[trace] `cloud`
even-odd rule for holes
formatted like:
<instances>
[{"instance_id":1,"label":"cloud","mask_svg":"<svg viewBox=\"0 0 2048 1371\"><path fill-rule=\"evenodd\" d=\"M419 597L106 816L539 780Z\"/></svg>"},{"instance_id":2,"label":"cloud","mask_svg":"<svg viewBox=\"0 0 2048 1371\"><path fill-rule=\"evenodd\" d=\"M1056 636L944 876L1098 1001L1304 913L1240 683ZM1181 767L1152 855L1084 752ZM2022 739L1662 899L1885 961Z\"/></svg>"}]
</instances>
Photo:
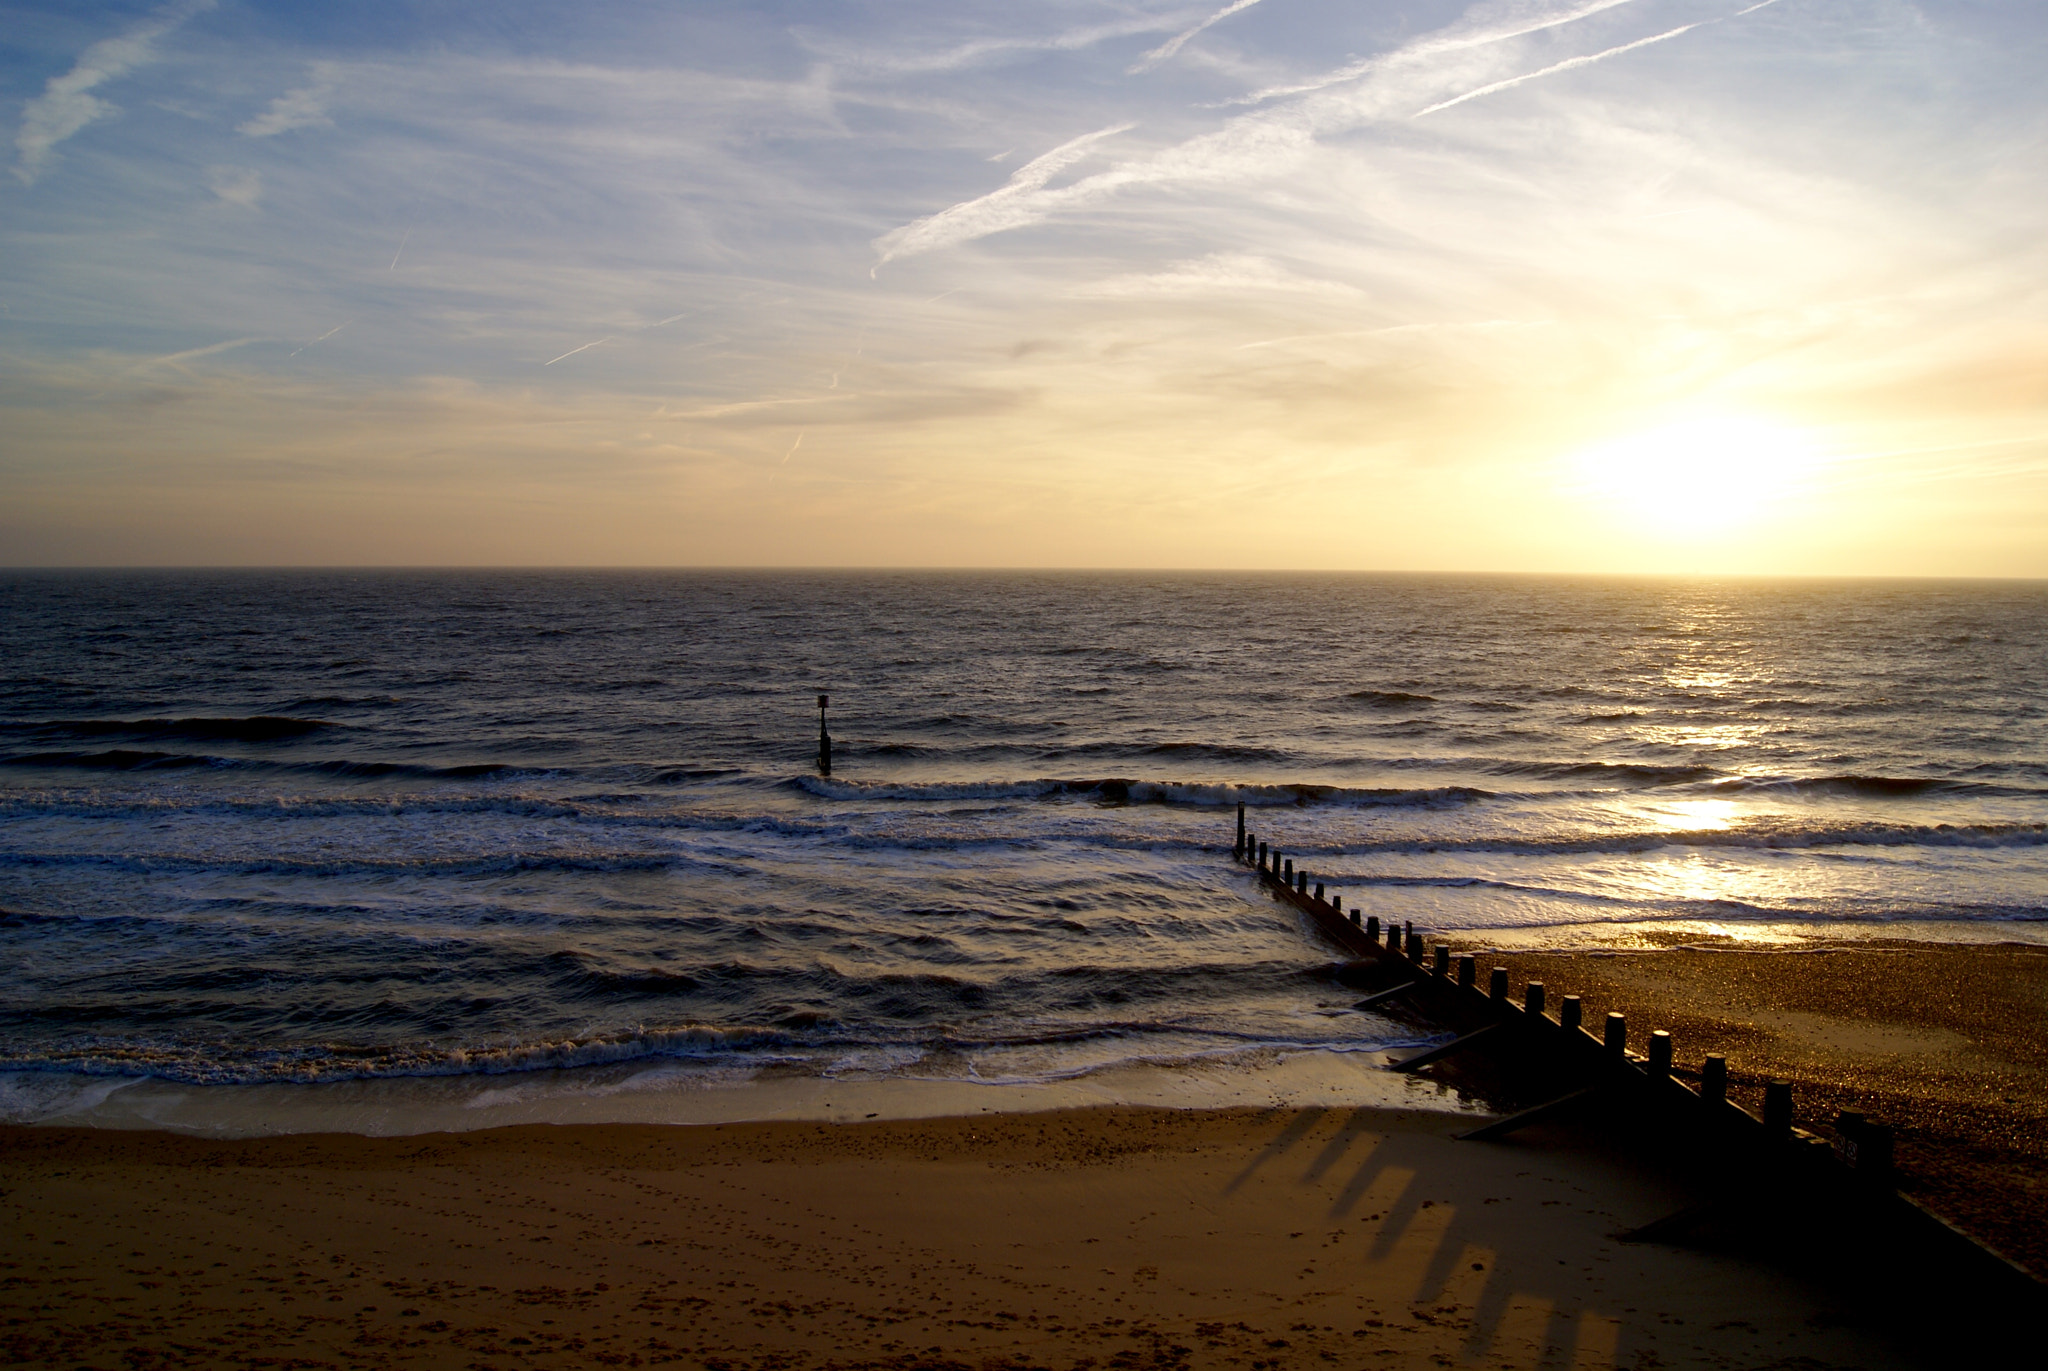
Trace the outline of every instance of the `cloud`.
<instances>
[{"instance_id":1,"label":"cloud","mask_svg":"<svg viewBox=\"0 0 2048 1371\"><path fill-rule=\"evenodd\" d=\"M1300 98L1236 116L1217 129L1057 189L1045 189L1052 174L1080 157L1088 144L1131 125L1073 140L1019 171L1004 187L908 224L874 240L882 263L1046 221L1056 213L1093 203L1129 187L1166 184L1217 183L1271 177L1296 165L1321 138L1398 116L1403 104L1442 91L1448 81L1471 78L1464 68L1432 69L1430 59L1496 44L1582 19L1634 0L1578 0L1562 8L1505 2L1478 6L1453 24L1367 62L1351 64L1324 79L1271 94L1305 93ZM1681 29L1547 70L1579 65L1685 32ZM1031 175L1044 164L1055 163L1045 174ZM1411 69L1393 80L1396 68Z\"/></svg>"},{"instance_id":2,"label":"cloud","mask_svg":"<svg viewBox=\"0 0 2048 1371\"><path fill-rule=\"evenodd\" d=\"M1173 263L1162 272L1121 276L1080 288L1075 294L1083 298L1146 298L1269 293L1338 296L1354 296L1360 293L1349 285L1299 275L1265 258L1249 253L1220 253Z\"/></svg>"},{"instance_id":3,"label":"cloud","mask_svg":"<svg viewBox=\"0 0 2048 1371\"><path fill-rule=\"evenodd\" d=\"M315 82L275 98L263 113L237 126L237 131L249 137L268 137L299 128L333 125L325 104L334 91L336 82L331 70L323 65L315 66Z\"/></svg>"},{"instance_id":4,"label":"cloud","mask_svg":"<svg viewBox=\"0 0 2048 1371\"><path fill-rule=\"evenodd\" d=\"M1115 38L1166 31L1185 22L1185 12L1169 15L1140 16L1108 23L1072 28L1050 36L979 39L937 52L917 53L833 52L833 56L850 67L871 71L909 74L944 72L976 66L1013 54L1080 51ZM1185 35L1191 38L1205 23Z\"/></svg>"},{"instance_id":5,"label":"cloud","mask_svg":"<svg viewBox=\"0 0 2048 1371\"><path fill-rule=\"evenodd\" d=\"M1039 221L1044 217L1029 200L1032 193L1043 188L1057 173L1083 158L1096 143L1129 130L1133 124L1118 124L1072 139L1022 166L1001 189L897 229L874 241L881 256L876 268L891 260L949 246Z\"/></svg>"},{"instance_id":6,"label":"cloud","mask_svg":"<svg viewBox=\"0 0 2048 1371\"><path fill-rule=\"evenodd\" d=\"M1233 0L1230 4L1170 38L1167 42L1144 54L1138 62L1128 69L1127 74L1136 74L1147 71L1172 58L1192 39L1221 20L1259 3L1259 0Z\"/></svg>"},{"instance_id":7,"label":"cloud","mask_svg":"<svg viewBox=\"0 0 2048 1371\"><path fill-rule=\"evenodd\" d=\"M1258 104L1276 98L1309 93L1351 81L1397 65L1420 62L1454 52L1491 45L1570 24L1637 0L1582 0L1561 10L1536 8L1526 3L1481 5L1468 12L1462 21L1390 53L1349 64L1302 83L1269 87L1229 103Z\"/></svg>"},{"instance_id":8,"label":"cloud","mask_svg":"<svg viewBox=\"0 0 2048 1371\"><path fill-rule=\"evenodd\" d=\"M256 208L262 192L262 180L260 172L251 168L227 165L212 165L205 170L205 183L221 200L248 208Z\"/></svg>"},{"instance_id":9,"label":"cloud","mask_svg":"<svg viewBox=\"0 0 2048 1371\"><path fill-rule=\"evenodd\" d=\"M25 184L34 184L55 146L87 126L114 113L117 107L89 93L101 84L120 77L153 59L155 41L196 15L213 8L217 0L177 0L123 34L89 46L69 72L49 79L43 94L25 103L16 142L18 161L13 173Z\"/></svg>"},{"instance_id":10,"label":"cloud","mask_svg":"<svg viewBox=\"0 0 2048 1371\"><path fill-rule=\"evenodd\" d=\"M1570 58L1532 72L1495 82L1439 102L1417 112L1416 118L1437 112L1480 97L1515 87L1540 78L1588 66L1631 51L1675 38L1709 23L1718 23L1719 19L1709 19L1683 25L1661 33L1612 47L1597 53ZM1738 18L1773 4L1777 0L1762 0L1727 17Z\"/></svg>"}]
</instances>

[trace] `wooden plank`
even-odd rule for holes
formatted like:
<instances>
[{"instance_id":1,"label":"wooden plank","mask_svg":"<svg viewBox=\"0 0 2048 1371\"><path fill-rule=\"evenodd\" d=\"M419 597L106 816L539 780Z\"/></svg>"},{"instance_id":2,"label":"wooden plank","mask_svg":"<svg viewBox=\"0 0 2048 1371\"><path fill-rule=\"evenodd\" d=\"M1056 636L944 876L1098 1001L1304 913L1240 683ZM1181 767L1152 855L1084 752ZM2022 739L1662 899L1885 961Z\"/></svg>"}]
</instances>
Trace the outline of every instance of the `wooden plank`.
<instances>
[{"instance_id":1,"label":"wooden plank","mask_svg":"<svg viewBox=\"0 0 2048 1371\"><path fill-rule=\"evenodd\" d=\"M1492 1023L1471 1031L1449 1042L1430 1049L1391 1065L1388 1069L1399 1072L1411 1071L1446 1058L1459 1052L1502 1027L1500 1023Z\"/></svg>"},{"instance_id":2,"label":"wooden plank","mask_svg":"<svg viewBox=\"0 0 2048 1371\"><path fill-rule=\"evenodd\" d=\"M1606 1087L1595 1085L1575 1090L1546 1102L1495 1121L1457 1136L1461 1140L1487 1140L1504 1136L1523 1127L1539 1122L1562 1112L1601 1093Z\"/></svg>"},{"instance_id":3,"label":"wooden plank","mask_svg":"<svg viewBox=\"0 0 2048 1371\"><path fill-rule=\"evenodd\" d=\"M1374 993L1357 1002L1351 1007L1355 1010L1361 1010L1415 989L1421 983L1417 981L1410 981L1397 986Z\"/></svg>"}]
</instances>

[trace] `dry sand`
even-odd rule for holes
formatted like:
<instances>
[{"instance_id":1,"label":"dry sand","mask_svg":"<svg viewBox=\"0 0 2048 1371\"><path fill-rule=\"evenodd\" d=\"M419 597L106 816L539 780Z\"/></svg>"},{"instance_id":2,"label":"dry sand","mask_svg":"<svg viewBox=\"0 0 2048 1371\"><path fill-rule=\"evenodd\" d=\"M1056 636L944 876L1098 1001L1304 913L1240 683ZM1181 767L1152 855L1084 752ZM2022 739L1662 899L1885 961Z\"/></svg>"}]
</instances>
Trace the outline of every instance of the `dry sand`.
<instances>
[{"instance_id":1,"label":"dry sand","mask_svg":"<svg viewBox=\"0 0 2048 1371\"><path fill-rule=\"evenodd\" d=\"M1543 980L1551 1005L1570 993L1583 997L1586 1023L1596 1028L1609 1010L1625 1013L1635 1047L1656 1027L1673 1032L1675 1060L1685 1075L1710 1053L1729 1058L1732 1097L1755 1110L1768 1079L1792 1081L1797 1123L1830 1137L1837 1112L1854 1109L1894 1124L1903 1190L2038 1274L2048 1273L2048 949L2029 946L1930 946L1902 942L1800 952L1748 950L1732 943L1627 953L1489 956L1483 966L1508 966L1516 997L1527 980Z\"/></svg>"},{"instance_id":2,"label":"dry sand","mask_svg":"<svg viewBox=\"0 0 2048 1371\"><path fill-rule=\"evenodd\" d=\"M1390 1112L1102 1109L879 1123L533 1127L384 1139L331 1135L224 1142L114 1130L0 1129L0 1360L55 1367L664 1365L714 1368L943 1367L1572 1367L1875 1368L1924 1364L1875 1317L1817 1281L1720 1253L1618 1244L1613 1235L1694 1199L1684 1185L1579 1140L1537 1137L1506 1145L1452 1141L1469 1118Z\"/></svg>"}]
</instances>

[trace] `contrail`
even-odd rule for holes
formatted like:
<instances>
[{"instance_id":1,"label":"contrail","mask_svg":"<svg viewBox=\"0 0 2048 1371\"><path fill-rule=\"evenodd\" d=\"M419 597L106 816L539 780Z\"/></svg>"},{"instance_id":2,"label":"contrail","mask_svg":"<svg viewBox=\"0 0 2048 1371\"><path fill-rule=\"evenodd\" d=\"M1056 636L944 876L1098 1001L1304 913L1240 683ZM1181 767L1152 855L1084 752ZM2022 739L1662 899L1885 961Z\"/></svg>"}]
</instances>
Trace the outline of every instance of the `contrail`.
<instances>
[{"instance_id":1,"label":"contrail","mask_svg":"<svg viewBox=\"0 0 2048 1371\"><path fill-rule=\"evenodd\" d=\"M881 265L897 258L954 245L1009 228L1037 222L1041 216L1028 207L1028 196L1044 187L1058 173L1086 156L1094 144L1136 127L1127 122L1076 137L1027 163L1013 174L1002 188L905 225L873 241L881 256L869 274L875 278Z\"/></svg>"},{"instance_id":2,"label":"contrail","mask_svg":"<svg viewBox=\"0 0 2048 1371\"><path fill-rule=\"evenodd\" d=\"M801 444L804 434L801 430L799 435L779 465L786 465L789 459Z\"/></svg>"},{"instance_id":3,"label":"contrail","mask_svg":"<svg viewBox=\"0 0 2048 1371\"><path fill-rule=\"evenodd\" d=\"M1172 37L1167 42L1143 55L1138 62L1127 70L1127 74L1135 75L1151 69L1176 55L1186 43L1216 23L1259 2L1259 0L1234 0L1230 4L1191 27Z\"/></svg>"},{"instance_id":4,"label":"contrail","mask_svg":"<svg viewBox=\"0 0 2048 1371\"><path fill-rule=\"evenodd\" d=\"M1289 86L1270 87L1222 103L1226 105L1260 104L1272 98L1313 92L1400 64L1412 63L1451 52L1486 46L1550 29L1561 27L1637 0L1584 0L1570 9L1511 22L1502 27L1458 32L1451 28L1420 39L1390 53L1350 64L1311 81Z\"/></svg>"},{"instance_id":5,"label":"contrail","mask_svg":"<svg viewBox=\"0 0 2048 1371\"><path fill-rule=\"evenodd\" d=\"M404 234L387 271L394 271L406 244L413 229L409 227Z\"/></svg>"},{"instance_id":6,"label":"contrail","mask_svg":"<svg viewBox=\"0 0 2048 1371\"><path fill-rule=\"evenodd\" d=\"M137 366L137 371L161 364L173 364L187 360L208 356L254 343L272 341L262 336L249 336L148 359Z\"/></svg>"},{"instance_id":7,"label":"contrail","mask_svg":"<svg viewBox=\"0 0 2048 1371\"><path fill-rule=\"evenodd\" d=\"M1712 21L1698 21L1658 34L1592 54L1564 60L1545 68L1484 86L1420 110L1412 118L1418 118L1549 75L1590 65L1614 56L1680 36Z\"/></svg>"},{"instance_id":8,"label":"contrail","mask_svg":"<svg viewBox=\"0 0 2048 1371\"><path fill-rule=\"evenodd\" d=\"M613 335L609 335L571 350L543 364L545 366L550 366L559 361L612 339Z\"/></svg>"},{"instance_id":9,"label":"contrail","mask_svg":"<svg viewBox=\"0 0 2048 1371\"><path fill-rule=\"evenodd\" d=\"M288 358L297 356L307 348L327 339L340 331L350 321L344 321L326 333L302 345L289 354Z\"/></svg>"}]
</instances>

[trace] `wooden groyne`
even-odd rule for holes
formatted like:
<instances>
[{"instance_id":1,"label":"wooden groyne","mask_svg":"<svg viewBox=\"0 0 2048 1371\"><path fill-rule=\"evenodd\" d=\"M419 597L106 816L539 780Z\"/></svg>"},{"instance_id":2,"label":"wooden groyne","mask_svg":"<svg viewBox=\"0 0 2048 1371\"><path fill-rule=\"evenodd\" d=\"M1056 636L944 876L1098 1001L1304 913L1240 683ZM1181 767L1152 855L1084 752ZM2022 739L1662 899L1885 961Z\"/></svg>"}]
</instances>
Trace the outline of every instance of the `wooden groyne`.
<instances>
[{"instance_id":1,"label":"wooden groyne","mask_svg":"<svg viewBox=\"0 0 2048 1371\"><path fill-rule=\"evenodd\" d=\"M1597 1026L1582 1021L1580 998L1529 981L1515 997L1505 967L1492 967L1482 983L1477 958L1414 928L1343 906L1307 868L1246 829L1243 804L1238 805L1234 860L1254 871L1263 890L1306 915L1320 934L1353 957L1342 979L1373 991L1356 1005L1416 1019L1450 1036L1389 1063L1393 1071L1417 1071L1476 1051L1494 1072L1537 1103L1461 1134L1472 1141L1498 1140L1531 1125L1583 1112L1625 1125L1628 1131L1701 1169L1713 1199L1620 1235L1627 1241L1679 1241L1703 1232L1752 1230L1795 1211L1848 1240L1901 1247L1919 1262L1938 1263L1945 1280L2025 1310L2048 1313L2048 1284L1895 1189L1890 1127L1845 1111L1834 1120L1838 1144L1796 1125L1792 1085L1784 1080L1767 1083L1760 1113L1729 1099L1727 1059L1706 1055L1692 1086L1675 1074L1671 1033L1655 1030L1633 1045L1626 1015L1609 1012Z\"/></svg>"}]
</instances>

